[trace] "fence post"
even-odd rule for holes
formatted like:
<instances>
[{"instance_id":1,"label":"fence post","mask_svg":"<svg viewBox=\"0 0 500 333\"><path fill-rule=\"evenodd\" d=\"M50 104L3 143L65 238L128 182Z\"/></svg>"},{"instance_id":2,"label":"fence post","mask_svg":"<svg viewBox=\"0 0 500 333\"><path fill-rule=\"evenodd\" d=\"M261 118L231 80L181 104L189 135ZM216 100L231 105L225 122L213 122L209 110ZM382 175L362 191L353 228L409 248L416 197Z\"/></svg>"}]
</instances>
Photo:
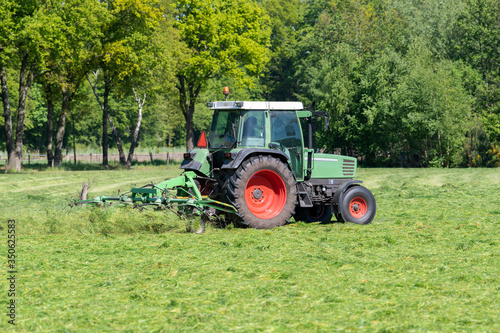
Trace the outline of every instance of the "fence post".
<instances>
[{"instance_id":1,"label":"fence post","mask_svg":"<svg viewBox=\"0 0 500 333\"><path fill-rule=\"evenodd\" d=\"M82 188L82 190L80 196L80 200L85 200L87 199L88 183L86 182L84 182ZM86 204L82 204L83 207Z\"/></svg>"},{"instance_id":2,"label":"fence post","mask_svg":"<svg viewBox=\"0 0 500 333\"><path fill-rule=\"evenodd\" d=\"M167 152L167 169L169 166L169 152Z\"/></svg>"},{"instance_id":3,"label":"fence post","mask_svg":"<svg viewBox=\"0 0 500 333\"><path fill-rule=\"evenodd\" d=\"M153 163L153 154L150 152L149 151L150 159L151 163Z\"/></svg>"}]
</instances>

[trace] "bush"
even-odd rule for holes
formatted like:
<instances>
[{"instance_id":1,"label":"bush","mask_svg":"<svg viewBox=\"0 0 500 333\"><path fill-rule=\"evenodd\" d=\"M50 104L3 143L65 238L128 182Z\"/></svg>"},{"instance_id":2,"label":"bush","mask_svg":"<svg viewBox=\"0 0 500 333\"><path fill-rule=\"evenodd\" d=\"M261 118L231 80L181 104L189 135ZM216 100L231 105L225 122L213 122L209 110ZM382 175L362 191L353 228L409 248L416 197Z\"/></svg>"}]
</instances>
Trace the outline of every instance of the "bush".
<instances>
[{"instance_id":1,"label":"bush","mask_svg":"<svg viewBox=\"0 0 500 333\"><path fill-rule=\"evenodd\" d=\"M491 147L488 151L488 153L491 157L492 158L488 161L487 166L494 167L500 167L500 147L496 145L491 145Z\"/></svg>"}]
</instances>

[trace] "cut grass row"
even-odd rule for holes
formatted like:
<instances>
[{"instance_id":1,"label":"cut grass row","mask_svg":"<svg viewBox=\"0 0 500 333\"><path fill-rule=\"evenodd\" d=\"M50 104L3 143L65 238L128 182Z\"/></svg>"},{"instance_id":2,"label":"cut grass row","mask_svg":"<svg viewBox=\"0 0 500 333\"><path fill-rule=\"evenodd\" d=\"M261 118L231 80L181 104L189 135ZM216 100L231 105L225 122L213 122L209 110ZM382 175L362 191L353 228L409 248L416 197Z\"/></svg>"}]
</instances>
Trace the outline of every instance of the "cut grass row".
<instances>
[{"instance_id":1,"label":"cut grass row","mask_svg":"<svg viewBox=\"0 0 500 333\"><path fill-rule=\"evenodd\" d=\"M325 225L297 223L266 231L249 229L210 229L202 236L185 233L185 221L180 221L172 214L116 209L70 209L65 206L70 199L77 196L83 181L91 183L90 195L107 194L152 181L157 181L177 175L179 170L143 167L129 171L45 172L0 176L1 219L15 218L18 226L19 260L18 331L241 331L245 332L264 331L365 331L499 331L500 269L499 265L500 177L495 169L419 169L361 169L357 175L376 195L378 211L374 224L366 226L334 223ZM5 319L0 321L0 329L8 326ZM6 290L6 281L1 281L0 290Z\"/></svg>"}]
</instances>

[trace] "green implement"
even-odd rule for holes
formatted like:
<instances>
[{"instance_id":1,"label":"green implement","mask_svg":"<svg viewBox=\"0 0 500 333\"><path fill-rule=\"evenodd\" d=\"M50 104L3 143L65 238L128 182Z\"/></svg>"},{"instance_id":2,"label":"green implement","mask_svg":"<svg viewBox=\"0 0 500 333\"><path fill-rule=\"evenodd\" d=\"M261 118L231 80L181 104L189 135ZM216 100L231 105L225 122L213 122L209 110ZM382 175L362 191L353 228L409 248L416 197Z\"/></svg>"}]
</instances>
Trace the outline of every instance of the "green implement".
<instances>
[{"instance_id":1,"label":"green implement","mask_svg":"<svg viewBox=\"0 0 500 333\"><path fill-rule=\"evenodd\" d=\"M156 184L148 184L138 188L133 188L129 191L116 197L108 196L99 196L93 199L79 201L79 204L86 204L96 206L100 206L113 204L121 206L130 206L140 208L147 206L152 206L157 209L171 209L179 215L196 216L200 217L201 229L197 232L200 233L204 231L205 220L215 216L215 211L235 214L238 210L232 205L214 200L201 194L196 179L197 175L191 171L186 171L181 176Z\"/></svg>"}]
</instances>

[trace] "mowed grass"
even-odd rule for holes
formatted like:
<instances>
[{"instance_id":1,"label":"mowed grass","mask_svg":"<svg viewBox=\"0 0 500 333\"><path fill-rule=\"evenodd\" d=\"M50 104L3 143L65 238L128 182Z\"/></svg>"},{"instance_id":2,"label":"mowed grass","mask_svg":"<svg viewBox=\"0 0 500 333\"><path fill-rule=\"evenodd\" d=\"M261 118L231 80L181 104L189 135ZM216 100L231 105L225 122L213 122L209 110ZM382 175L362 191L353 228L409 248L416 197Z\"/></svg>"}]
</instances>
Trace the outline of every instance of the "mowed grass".
<instances>
[{"instance_id":1,"label":"mowed grass","mask_svg":"<svg viewBox=\"0 0 500 333\"><path fill-rule=\"evenodd\" d=\"M372 225L296 223L270 230L208 228L204 235L186 233L185 223L173 214L120 209L68 208L67 203L78 195L83 181L90 183L90 197L102 194L110 194L152 181L158 181L178 175L179 169L143 166L130 170L67 172L49 171L0 176L0 206L2 225L2 251L6 253L6 220L13 217L17 224L18 281L16 330L25 332L76 331L180 332L184 331L295 332L342 331L367 332L445 331L500 332L500 257L500 173L498 169L359 169L358 176L377 198L377 216ZM2 277L0 285L1 301L5 310L7 303L7 282ZM0 322L0 331L9 327L6 315ZM3 277L7 274L6 258L2 259Z\"/></svg>"}]
</instances>

